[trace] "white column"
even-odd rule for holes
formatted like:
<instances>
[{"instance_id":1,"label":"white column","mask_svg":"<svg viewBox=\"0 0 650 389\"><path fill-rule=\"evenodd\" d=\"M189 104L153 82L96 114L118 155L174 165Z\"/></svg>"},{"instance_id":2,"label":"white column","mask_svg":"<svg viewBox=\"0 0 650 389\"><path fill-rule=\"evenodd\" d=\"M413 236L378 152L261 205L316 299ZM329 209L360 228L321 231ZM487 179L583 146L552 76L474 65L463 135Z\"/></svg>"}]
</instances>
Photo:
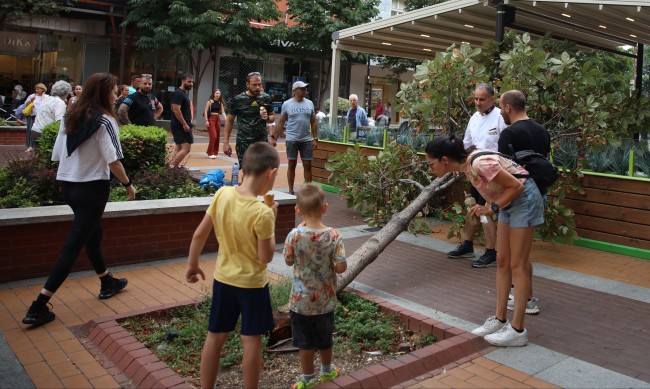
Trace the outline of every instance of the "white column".
<instances>
[{"instance_id":1,"label":"white column","mask_svg":"<svg viewBox=\"0 0 650 389\"><path fill-rule=\"evenodd\" d=\"M338 112L338 97L340 74L340 68L341 50L337 48L337 44L333 42L332 45L332 54L330 78L331 79L330 88L330 106L329 108L330 116L329 120L330 128L334 128L337 124Z\"/></svg>"}]
</instances>

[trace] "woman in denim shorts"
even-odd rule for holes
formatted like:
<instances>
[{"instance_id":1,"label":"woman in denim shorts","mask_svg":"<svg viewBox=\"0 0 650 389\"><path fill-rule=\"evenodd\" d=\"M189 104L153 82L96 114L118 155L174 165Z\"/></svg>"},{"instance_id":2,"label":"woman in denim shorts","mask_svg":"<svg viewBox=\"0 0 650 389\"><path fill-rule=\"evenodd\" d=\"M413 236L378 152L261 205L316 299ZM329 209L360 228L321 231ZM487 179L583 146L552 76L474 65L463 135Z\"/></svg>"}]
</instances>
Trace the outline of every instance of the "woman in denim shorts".
<instances>
[{"instance_id":1,"label":"woman in denim shorts","mask_svg":"<svg viewBox=\"0 0 650 389\"><path fill-rule=\"evenodd\" d=\"M531 280L527 271L530 266L530 255L535 227L544 223L544 201L539 190L532 179L516 178L514 174L529 174L525 169L513 161L494 154L483 155L473 158L480 149L468 153L464 148L462 140L453 136L446 138L436 138L427 145L425 151L430 170L439 178L450 172L464 172L471 183L487 201L485 205L475 205L471 210L471 217L484 215L491 217L494 213L498 213L497 244L497 267L496 288L497 302L495 315L488 318L482 326L472 331L475 335L484 336L486 341L497 346L525 346L527 342L527 332L524 326L525 309ZM515 308L512 323L507 322L507 306L509 290L514 282Z\"/></svg>"}]
</instances>

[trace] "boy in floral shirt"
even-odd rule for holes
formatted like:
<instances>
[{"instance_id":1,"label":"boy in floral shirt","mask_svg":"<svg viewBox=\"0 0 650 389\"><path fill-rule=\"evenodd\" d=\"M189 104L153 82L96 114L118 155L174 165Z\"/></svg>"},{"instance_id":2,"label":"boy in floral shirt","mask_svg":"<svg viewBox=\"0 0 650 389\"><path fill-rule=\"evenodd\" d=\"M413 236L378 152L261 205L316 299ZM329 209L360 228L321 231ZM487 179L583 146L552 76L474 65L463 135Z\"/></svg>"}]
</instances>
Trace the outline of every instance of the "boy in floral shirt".
<instances>
[{"instance_id":1,"label":"boy in floral shirt","mask_svg":"<svg viewBox=\"0 0 650 389\"><path fill-rule=\"evenodd\" d=\"M336 305L336 274L344 272L347 267L343 242L341 234L338 230L323 225L322 218L328 207L323 190L320 186L306 183L297 194L296 212L305 221L298 227L293 229L287 236L283 253L287 265L295 267L289 304L291 319L293 346L299 348L301 367L303 373L291 389L311 388L322 382L327 382L339 376L341 370L331 364L334 326L334 312ZM321 366L319 378L314 371L314 357L315 349L319 351Z\"/></svg>"}]
</instances>

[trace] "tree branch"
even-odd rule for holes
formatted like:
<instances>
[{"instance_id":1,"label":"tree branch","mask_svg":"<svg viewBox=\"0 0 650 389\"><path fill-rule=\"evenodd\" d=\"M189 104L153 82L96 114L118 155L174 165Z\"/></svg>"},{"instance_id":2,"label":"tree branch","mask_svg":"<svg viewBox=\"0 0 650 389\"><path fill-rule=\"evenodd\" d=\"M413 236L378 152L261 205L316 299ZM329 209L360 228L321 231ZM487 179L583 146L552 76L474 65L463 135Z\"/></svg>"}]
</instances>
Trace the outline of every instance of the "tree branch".
<instances>
[{"instance_id":1,"label":"tree branch","mask_svg":"<svg viewBox=\"0 0 650 389\"><path fill-rule=\"evenodd\" d=\"M347 258L348 267L346 272L338 276L337 283L337 293L341 291L351 283L365 267L374 261L380 254L400 233L406 229L409 223L429 202L433 197L445 190L452 184L460 179L464 175L459 175L455 176L450 173L440 178L435 179L433 182L423 189L421 194L416 198L402 211L394 215L388 223L376 234L371 237L358 249Z\"/></svg>"}]
</instances>

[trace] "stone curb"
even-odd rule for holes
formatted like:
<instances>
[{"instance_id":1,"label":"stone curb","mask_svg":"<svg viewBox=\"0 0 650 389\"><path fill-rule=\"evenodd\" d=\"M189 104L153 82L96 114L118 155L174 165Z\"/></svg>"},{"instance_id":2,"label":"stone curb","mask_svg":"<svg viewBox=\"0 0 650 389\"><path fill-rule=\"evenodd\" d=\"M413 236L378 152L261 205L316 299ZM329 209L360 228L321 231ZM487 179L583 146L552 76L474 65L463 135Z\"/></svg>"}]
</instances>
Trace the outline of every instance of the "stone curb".
<instances>
[{"instance_id":1,"label":"stone curb","mask_svg":"<svg viewBox=\"0 0 650 389\"><path fill-rule=\"evenodd\" d=\"M483 338L427 317L418 313L390 303L373 295L347 288L346 291L353 292L361 297L374 302L378 305L381 312L398 314L401 323L411 331L422 334L433 334L439 340L434 344L390 360L386 361L343 375L332 381L318 385L318 388L377 388L406 387L419 383L415 378L420 378L424 375L431 376L480 356L480 351L490 346ZM77 329L77 336L85 338L86 347L99 349L110 362L112 373L122 374L130 379L131 386L141 388L181 388L188 389L192 387L121 326L118 321L128 317L146 314L158 314L162 316L169 310L183 305L196 304L196 300L188 300L91 320Z\"/></svg>"}]
</instances>

